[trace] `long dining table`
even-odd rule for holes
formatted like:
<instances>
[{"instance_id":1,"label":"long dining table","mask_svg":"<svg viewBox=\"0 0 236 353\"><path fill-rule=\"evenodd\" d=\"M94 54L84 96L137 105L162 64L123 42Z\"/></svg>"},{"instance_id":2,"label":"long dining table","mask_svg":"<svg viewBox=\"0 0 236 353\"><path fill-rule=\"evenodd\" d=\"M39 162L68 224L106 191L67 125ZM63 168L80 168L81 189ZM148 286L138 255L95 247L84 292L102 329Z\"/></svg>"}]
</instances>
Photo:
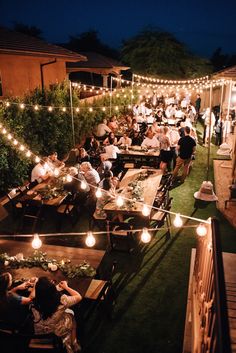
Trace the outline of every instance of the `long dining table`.
<instances>
[{"instance_id":1,"label":"long dining table","mask_svg":"<svg viewBox=\"0 0 236 353\"><path fill-rule=\"evenodd\" d=\"M120 195L124 201L124 206L118 207L115 199L107 203L104 207L104 211L114 214L118 212L124 214L141 215L143 204L144 203L149 206L152 207L155 199L158 188L159 188L162 176L162 171L159 169L129 169L124 176L120 183L119 189L117 191L117 196Z\"/></svg>"},{"instance_id":2,"label":"long dining table","mask_svg":"<svg viewBox=\"0 0 236 353\"><path fill-rule=\"evenodd\" d=\"M48 258L56 259L58 261L63 261L69 259L73 265L81 264L85 261L96 270L100 266L106 251L92 249L67 247L54 245L48 245L44 244L41 251L46 253ZM86 296L86 293L91 283L92 279L91 277L77 277L68 279L59 269L53 273L51 270L45 271L40 267L34 267L12 268L2 265L0 267L1 272L10 272L15 280L28 279L35 277L46 276L58 283L63 280L67 280L70 287L78 290L83 297ZM31 256L34 250L32 248L29 242L0 239L0 245L1 253L6 253L11 256L15 256L18 253L22 253L24 257Z\"/></svg>"},{"instance_id":3,"label":"long dining table","mask_svg":"<svg viewBox=\"0 0 236 353\"><path fill-rule=\"evenodd\" d=\"M120 153L117 154L117 163L123 167L124 167L125 163L133 163L135 167L139 168L143 165L153 166L157 167L159 163L160 159L159 160L160 150L156 148L148 149L145 148L141 146L131 146L127 148L129 149L123 148L120 149Z\"/></svg>"}]
</instances>

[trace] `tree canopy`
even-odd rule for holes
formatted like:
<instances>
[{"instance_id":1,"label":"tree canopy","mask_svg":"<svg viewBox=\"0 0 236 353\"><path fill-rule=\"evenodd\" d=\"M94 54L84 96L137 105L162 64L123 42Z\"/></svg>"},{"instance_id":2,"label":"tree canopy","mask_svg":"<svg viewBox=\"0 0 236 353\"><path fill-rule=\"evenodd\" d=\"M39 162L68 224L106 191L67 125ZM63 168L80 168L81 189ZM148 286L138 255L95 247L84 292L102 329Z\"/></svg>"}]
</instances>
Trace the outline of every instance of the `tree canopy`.
<instances>
[{"instance_id":1,"label":"tree canopy","mask_svg":"<svg viewBox=\"0 0 236 353\"><path fill-rule=\"evenodd\" d=\"M211 66L208 60L195 56L187 49L185 45L178 41L172 34L158 29L149 28L142 31L131 39L124 41L121 53L122 61L130 66L133 72L146 75L152 75L157 77L174 78L192 78L201 76L211 72Z\"/></svg>"},{"instance_id":2,"label":"tree canopy","mask_svg":"<svg viewBox=\"0 0 236 353\"><path fill-rule=\"evenodd\" d=\"M30 36L35 37L39 39L43 39L42 30L39 28L35 26L29 26L22 23L15 22L14 25L13 29L16 31Z\"/></svg>"},{"instance_id":3,"label":"tree canopy","mask_svg":"<svg viewBox=\"0 0 236 353\"><path fill-rule=\"evenodd\" d=\"M118 51L112 48L105 44L100 40L98 32L92 29L90 30L77 35L70 36L70 37L69 41L62 46L66 47L66 48L76 52L87 51L92 51L112 58L116 58L116 60L119 56L119 55Z\"/></svg>"}]
</instances>

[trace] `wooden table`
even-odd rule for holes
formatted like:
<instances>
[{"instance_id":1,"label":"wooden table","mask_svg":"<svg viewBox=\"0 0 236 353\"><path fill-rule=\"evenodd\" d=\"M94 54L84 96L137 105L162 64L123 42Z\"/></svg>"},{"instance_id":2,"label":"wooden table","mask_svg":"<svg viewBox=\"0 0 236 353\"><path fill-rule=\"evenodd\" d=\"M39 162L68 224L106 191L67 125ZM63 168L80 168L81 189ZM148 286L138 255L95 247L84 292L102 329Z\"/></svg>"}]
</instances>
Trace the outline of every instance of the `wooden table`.
<instances>
[{"instance_id":1,"label":"wooden table","mask_svg":"<svg viewBox=\"0 0 236 353\"><path fill-rule=\"evenodd\" d=\"M95 269L97 269L101 263L105 253L105 251L89 249L67 247L51 245L43 245L40 250L47 253L47 256L57 260L70 259L72 264L81 264L84 260L88 263ZM67 280L62 272L58 270L54 272L50 271L44 271L42 268L34 267L32 268L9 269L7 268L1 269L1 272L8 271L12 274L14 279L28 278L35 277L46 276L54 280L58 283L62 280ZM33 251L30 241L29 243L19 241L5 240L0 240L0 246L1 252L5 252L12 256L18 253L23 253L25 257L32 255ZM92 278L86 277L77 278L72 279L68 279L68 282L71 287L79 291L82 296L84 296L91 282Z\"/></svg>"},{"instance_id":2,"label":"wooden table","mask_svg":"<svg viewBox=\"0 0 236 353\"><path fill-rule=\"evenodd\" d=\"M117 154L117 162L123 166L121 167L123 167L125 163L133 163L135 167L141 167L142 165L157 166L159 162L159 157L160 153L159 149L150 149L146 150L146 149L140 146L130 146L128 150L122 149L121 148L120 153Z\"/></svg>"},{"instance_id":3,"label":"wooden table","mask_svg":"<svg viewBox=\"0 0 236 353\"><path fill-rule=\"evenodd\" d=\"M129 169L123 178L120 184L120 187L118 193L120 189L122 191L118 194L125 197L130 199L135 197L132 195L132 191L129 184L138 179L141 173L150 173L148 177L141 181L140 180L140 184L143 189L143 193L140 202L135 202L131 209L127 204L126 200L124 206L120 207L117 206L115 200L113 200L104 206L104 211L113 213L117 212L124 213L130 213L136 215L141 213L142 209L142 203L152 206L154 202L157 190L160 184L162 176L162 171L159 169Z\"/></svg>"}]
</instances>

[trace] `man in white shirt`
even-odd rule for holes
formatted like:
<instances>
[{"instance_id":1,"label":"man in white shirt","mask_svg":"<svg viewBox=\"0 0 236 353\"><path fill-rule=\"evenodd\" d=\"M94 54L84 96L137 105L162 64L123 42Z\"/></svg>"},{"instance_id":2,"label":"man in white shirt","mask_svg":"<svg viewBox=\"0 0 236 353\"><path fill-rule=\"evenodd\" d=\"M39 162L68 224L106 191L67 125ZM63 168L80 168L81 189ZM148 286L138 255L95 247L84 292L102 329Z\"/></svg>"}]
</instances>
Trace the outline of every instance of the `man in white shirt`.
<instances>
[{"instance_id":1,"label":"man in white shirt","mask_svg":"<svg viewBox=\"0 0 236 353\"><path fill-rule=\"evenodd\" d=\"M47 163L48 161L48 157L44 157L33 169L31 173L31 182L37 181L38 183L42 182L42 181L47 179L51 174L49 170L49 167Z\"/></svg>"},{"instance_id":2,"label":"man in white shirt","mask_svg":"<svg viewBox=\"0 0 236 353\"><path fill-rule=\"evenodd\" d=\"M105 148L105 152L107 156L108 159L117 159L117 153L120 153L120 151L118 147L114 145L113 146L113 141L110 141L110 145L106 146Z\"/></svg>"},{"instance_id":3,"label":"man in white shirt","mask_svg":"<svg viewBox=\"0 0 236 353\"><path fill-rule=\"evenodd\" d=\"M98 173L92 166L90 163L91 162L82 162L80 166L80 171L83 173L86 180L90 187L91 185L95 186L99 184L98 183L100 182L100 177Z\"/></svg>"},{"instance_id":4,"label":"man in white shirt","mask_svg":"<svg viewBox=\"0 0 236 353\"><path fill-rule=\"evenodd\" d=\"M150 130L148 130L147 135L147 136L143 141L141 145L143 147L152 148L156 148L160 147L160 144L153 132Z\"/></svg>"}]
</instances>

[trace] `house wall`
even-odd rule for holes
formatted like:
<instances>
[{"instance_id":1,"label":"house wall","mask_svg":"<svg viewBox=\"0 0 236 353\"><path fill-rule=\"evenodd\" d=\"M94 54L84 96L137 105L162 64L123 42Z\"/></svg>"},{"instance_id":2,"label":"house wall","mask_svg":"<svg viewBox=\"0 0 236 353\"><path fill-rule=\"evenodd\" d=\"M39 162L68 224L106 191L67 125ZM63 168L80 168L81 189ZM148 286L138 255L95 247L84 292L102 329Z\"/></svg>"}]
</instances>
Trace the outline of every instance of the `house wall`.
<instances>
[{"instance_id":1,"label":"house wall","mask_svg":"<svg viewBox=\"0 0 236 353\"><path fill-rule=\"evenodd\" d=\"M38 57L33 57L17 55L0 54L0 73L2 84L2 97L13 96L22 96L28 93L36 88L42 88L40 65L41 64L53 61L54 58ZM62 82L66 77L66 70L65 61L58 61L52 64L43 67L44 87L48 87L50 84Z\"/></svg>"}]
</instances>

